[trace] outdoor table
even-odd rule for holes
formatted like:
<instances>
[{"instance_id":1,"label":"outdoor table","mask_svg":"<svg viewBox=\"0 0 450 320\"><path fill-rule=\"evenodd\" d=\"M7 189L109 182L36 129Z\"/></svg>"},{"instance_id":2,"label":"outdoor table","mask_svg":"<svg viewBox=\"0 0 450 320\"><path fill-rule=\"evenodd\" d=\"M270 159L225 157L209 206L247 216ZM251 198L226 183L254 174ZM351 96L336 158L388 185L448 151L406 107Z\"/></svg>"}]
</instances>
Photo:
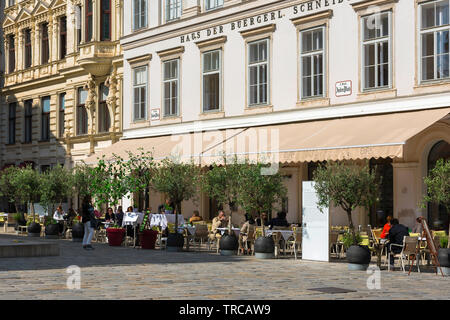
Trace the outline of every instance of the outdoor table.
<instances>
[{"instance_id":1,"label":"outdoor table","mask_svg":"<svg viewBox=\"0 0 450 320\"><path fill-rule=\"evenodd\" d=\"M240 229L238 228L232 228L232 232L233 230L235 234L238 238L239 237L240 231ZM217 228L217 231L218 229L221 233L222 236L225 232L226 231L228 231L228 228Z\"/></svg>"},{"instance_id":2,"label":"outdoor table","mask_svg":"<svg viewBox=\"0 0 450 320\"><path fill-rule=\"evenodd\" d=\"M191 226L185 225L187 226L180 226L177 228L179 232L183 232L184 230L188 231L186 233L186 250L189 251L190 245L190 239L195 233L195 226Z\"/></svg>"},{"instance_id":3,"label":"outdoor table","mask_svg":"<svg viewBox=\"0 0 450 320\"><path fill-rule=\"evenodd\" d=\"M175 223L175 214L157 214L153 213L149 215L150 226L152 227L154 226L158 226L162 228L163 230L167 228L169 222L170 223ZM178 224L182 226L185 222L184 217L180 214L178 214Z\"/></svg>"},{"instance_id":4,"label":"outdoor table","mask_svg":"<svg viewBox=\"0 0 450 320\"><path fill-rule=\"evenodd\" d=\"M286 242L291 236L292 236L294 232L291 230L284 230L272 229L268 229L270 230L266 230L266 235L269 236L273 234L271 233L277 232L281 233L281 235Z\"/></svg>"},{"instance_id":5,"label":"outdoor table","mask_svg":"<svg viewBox=\"0 0 450 320\"><path fill-rule=\"evenodd\" d=\"M143 213L137 212L125 212L124 215L122 223L122 227L125 226L129 225L133 226L133 233L134 231L133 240L133 246L135 249L136 245L136 228L137 224L142 223L144 215ZM125 240L125 244L126 246L126 242Z\"/></svg>"}]
</instances>

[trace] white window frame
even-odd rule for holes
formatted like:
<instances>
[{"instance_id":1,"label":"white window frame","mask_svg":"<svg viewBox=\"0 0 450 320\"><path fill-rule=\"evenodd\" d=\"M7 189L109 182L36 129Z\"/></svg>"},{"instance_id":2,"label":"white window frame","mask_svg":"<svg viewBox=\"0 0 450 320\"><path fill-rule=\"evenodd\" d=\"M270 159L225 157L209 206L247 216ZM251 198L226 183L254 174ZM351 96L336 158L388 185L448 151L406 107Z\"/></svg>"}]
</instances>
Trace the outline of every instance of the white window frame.
<instances>
[{"instance_id":1,"label":"white window frame","mask_svg":"<svg viewBox=\"0 0 450 320\"><path fill-rule=\"evenodd\" d=\"M326 76L327 78L326 69L326 26L320 26L302 30L300 30L299 53L299 60L300 68L299 66L300 89L300 93L299 95L301 100L312 99L320 97L325 97L327 93L326 92ZM323 92L319 95L303 96L303 67L302 58L312 56L310 57L316 56L322 54L322 88ZM322 30L322 49L306 53L302 53L303 34L313 32L317 30ZM311 63L311 83L312 93L314 90L314 65L315 64Z\"/></svg>"},{"instance_id":2,"label":"white window frame","mask_svg":"<svg viewBox=\"0 0 450 320\"><path fill-rule=\"evenodd\" d=\"M163 61L162 66L162 94L162 111L163 117L175 117L179 116L180 94L180 58L174 58L176 59L172 59ZM165 105L166 98L165 93L165 85L166 83L170 83L172 82L176 82L177 93L176 100L176 112L174 113L166 114ZM177 73L176 78L170 78L166 79L165 76L165 66L167 63L171 63L175 62L176 60L177 68ZM172 86L170 86L170 99L172 99ZM174 108L173 107L171 101L170 103L170 109Z\"/></svg>"},{"instance_id":3,"label":"white window frame","mask_svg":"<svg viewBox=\"0 0 450 320\"><path fill-rule=\"evenodd\" d=\"M205 11L210 11L215 10L224 6L224 0L204 0L204 5ZM211 3L209 2L214 2L214 5L210 7L208 7L208 3Z\"/></svg>"},{"instance_id":4,"label":"white window frame","mask_svg":"<svg viewBox=\"0 0 450 320\"><path fill-rule=\"evenodd\" d=\"M443 54L437 54L437 33L444 31L449 32L449 38L450 36L450 11L449 14L449 24L441 26L428 27L427 29L422 29L423 22L422 19L422 10L425 5L435 4L441 2L441 0L429 2L419 4L418 17L419 25L418 44L418 52L419 76L418 74L419 83L425 83L446 80L450 79L450 71L449 76L437 78L437 74L438 70L437 65L437 57L440 55L442 56ZM423 79L423 58L422 51L423 53L422 40L422 35L432 33L433 33L433 61L434 75L433 79ZM446 0L449 5L449 12L450 10L450 1Z\"/></svg>"},{"instance_id":5,"label":"white window frame","mask_svg":"<svg viewBox=\"0 0 450 320\"><path fill-rule=\"evenodd\" d=\"M265 38L253 41L247 43L247 72L248 76L247 83L247 103L248 107L268 105L270 100L270 37ZM258 88L257 94L258 98L257 97L258 102L252 104L250 100L251 98L250 93L251 91L250 76L250 71L251 67L257 66L258 70L257 75L258 73L257 79L259 79L259 70L261 65L266 65L267 74L266 93L266 102L260 102L260 93ZM267 56L265 61L256 62L252 63L250 61L250 52L251 54L250 46L262 42L266 42L267 52L266 51ZM258 87L260 84L258 81Z\"/></svg>"},{"instance_id":6,"label":"white window frame","mask_svg":"<svg viewBox=\"0 0 450 320\"><path fill-rule=\"evenodd\" d=\"M392 47L392 11L390 10L380 12L370 15L360 16L360 31L361 29L360 39L361 47L360 45L361 59L361 90L364 92L392 88L392 66L393 62ZM375 46L376 53L375 51L375 87L365 87L366 79L366 74L364 60L365 62L365 53L364 49L366 45L382 43L387 41L388 45L388 84L383 86L378 86L378 75L377 68L379 65L377 51L379 47ZM388 36L385 36L369 40L364 40L364 19L373 16L375 20L374 21L378 21L376 16L388 14Z\"/></svg>"},{"instance_id":7,"label":"white window frame","mask_svg":"<svg viewBox=\"0 0 450 320\"><path fill-rule=\"evenodd\" d=\"M144 12L143 16L144 14L145 19L142 26L140 23L141 22L139 19L139 26L137 26L137 22L135 18L136 15L135 0L132 0L132 27L133 31L136 31L147 27L148 23L148 0L143 0L145 2L144 7L145 8L139 8L140 16L141 18L142 14L142 9ZM142 0L139 0L139 5L141 5L141 2Z\"/></svg>"},{"instance_id":8,"label":"white window frame","mask_svg":"<svg viewBox=\"0 0 450 320\"><path fill-rule=\"evenodd\" d=\"M165 22L169 22L174 21L178 19L180 19L182 12L182 0L163 0L164 4L164 16ZM174 15L171 13L175 13Z\"/></svg>"},{"instance_id":9,"label":"white window frame","mask_svg":"<svg viewBox=\"0 0 450 320\"><path fill-rule=\"evenodd\" d=\"M141 65L143 66L138 66L133 68L132 70L133 98L132 103L133 111L132 109L133 116L133 120L134 122L138 121L142 121L147 119L148 110L148 83L149 79L148 72L148 66L146 65ZM137 89L138 87L138 89L145 88L145 98L143 99L144 105L144 114L139 114L140 118L136 116L136 110L135 103L136 105L135 89ZM136 84L135 80L136 78L136 72L141 70L144 70L145 75L146 79L145 83L140 84ZM142 101L142 97L140 95L139 106L139 113L141 112L141 108L140 105ZM139 90L139 96L141 91L142 90Z\"/></svg>"},{"instance_id":10,"label":"white window frame","mask_svg":"<svg viewBox=\"0 0 450 320\"><path fill-rule=\"evenodd\" d=\"M202 53L202 108L202 112L204 113L213 112L217 112L222 110L222 55L222 49L218 48L218 49L209 50ZM205 101L204 103L205 91L204 80L205 76L219 73L219 104L217 109L205 110ZM213 52L218 52L219 54L219 66L218 70L216 70L205 72L204 67L204 59L205 55L215 53Z\"/></svg>"}]
</instances>

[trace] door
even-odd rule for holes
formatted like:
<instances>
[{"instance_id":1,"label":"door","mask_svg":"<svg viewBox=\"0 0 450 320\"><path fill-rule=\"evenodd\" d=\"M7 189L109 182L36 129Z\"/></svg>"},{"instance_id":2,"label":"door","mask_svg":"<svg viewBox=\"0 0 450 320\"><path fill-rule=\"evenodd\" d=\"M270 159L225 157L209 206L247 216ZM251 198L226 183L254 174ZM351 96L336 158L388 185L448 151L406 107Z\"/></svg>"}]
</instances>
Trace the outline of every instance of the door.
<instances>
[{"instance_id":1,"label":"door","mask_svg":"<svg viewBox=\"0 0 450 320\"><path fill-rule=\"evenodd\" d=\"M317 203L318 198L315 190L313 181L303 181L302 186L302 259L306 260L323 261L329 262L329 208L324 208L322 213L319 209Z\"/></svg>"}]
</instances>

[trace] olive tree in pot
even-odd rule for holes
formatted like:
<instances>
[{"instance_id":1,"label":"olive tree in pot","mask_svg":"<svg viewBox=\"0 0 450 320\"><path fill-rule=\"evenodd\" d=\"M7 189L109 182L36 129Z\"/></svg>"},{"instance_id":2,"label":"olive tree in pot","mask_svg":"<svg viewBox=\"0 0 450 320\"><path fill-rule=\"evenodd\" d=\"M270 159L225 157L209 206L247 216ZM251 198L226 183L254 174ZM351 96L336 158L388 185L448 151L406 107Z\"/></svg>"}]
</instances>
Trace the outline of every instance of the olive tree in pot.
<instances>
[{"instance_id":1,"label":"olive tree in pot","mask_svg":"<svg viewBox=\"0 0 450 320\"><path fill-rule=\"evenodd\" d=\"M436 163L435 167L431 170L428 176L424 178L424 182L427 189L427 193L424 197L424 201L421 203L424 208L429 201L444 206L450 218L450 160L439 159ZM438 254L439 263L444 274L450 275L450 241L447 240L447 248L441 245ZM450 228L449 233L450 235Z\"/></svg>"},{"instance_id":2,"label":"olive tree in pot","mask_svg":"<svg viewBox=\"0 0 450 320\"><path fill-rule=\"evenodd\" d=\"M58 222L51 217L47 216L44 223L45 227L45 238L48 239L58 239L59 237L59 226Z\"/></svg>"},{"instance_id":3,"label":"olive tree in pot","mask_svg":"<svg viewBox=\"0 0 450 320\"><path fill-rule=\"evenodd\" d=\"M184 243L184 236L178 232L178 214L182 214L181 207L182 201L186 201L191 199L195 200L199 190L200 176L200 168L192 162L188 163L182 163L176 159L166 158L162 162L157 165L152 181L153 188L158 192L165 194L175 205L176 212L175 219L175 228L174 232L169 233L167 241L167 250L172 251L182 251Z\"/></svg>"},{"instance_id":4,"label":"olive tree in pot","mask_svg":"<svg viewBox=\"0 0 450 320\"><path fill-rule=\"evenodd\" d=\"M201 183L203 191L211 198L216 200L220 206L228 205L230 210L230 217L228 220L228 234L221 237L219 244L221 255L233 255L237 254L239 243L237 238L234 232L232 232L232 220L233 212L236 212L238 208L238 199L241 170L242 165L238 163L236 158L230 161L228 161L225 157L223 165L214 163L211 168L203 174Z\"/></svg>"},{"instance_id":5,"label":"olive tree in pot","mask_svg":"<svg viewBox=\"0 0 450 320\"><path fill-rule=\"evenodd\" d=\"M40 235L41 228L40 224L36 222L36 219L34 207L34 203L39 202L40 197L41 193L42 181L42 176L38 171L33 169L31 165L25 166L27 167L19 168L16 174L14 175L13 182L17 188L16 191L19 202L24 204L28 204L31 212L32 218L32 222L27 226L28 235L32 237L39 237Z\"/></svg>"},{"instance_id":6,"label":"olive tree in pot","mask_svg":"<svg viewBox=\"0 0 450 320\"><path fill-rule=\"evenodd\" d=\"M283 182L283 176L277 168L260 162L256 163L252 163L245 161L240 168L240 185L238 201L246 212L259 214L266 212L270 215L272 211L274 204L279 202L286 196L287 190ZM266 237L264 223L262 221L262 236L256 239L254 245L255 257L264 259L273 258L274 254L275 245L272 237Z\"/></svg>"},{"instance_id":7,"label":"olive tree in pot","mask_svg":"<svg viewBox=\"0 0 450 320\"><path fill-rule=\"evenodd\" d=\"M358 207L363 207L369 210L379 197L379 182L374 172L371 171L367 163L363 166L359 166L356 164L340 162L330 162L326 164L320 164L314 174L314 187L318 196L318 205L320 209L328 207L332 204L343 209L347 214L349 225L349 233L346 237L347 254L347 258L349 270L366 270L371 260L371 253L367 246L360 246L361 239L356 232L352 219L352 211Z\"/></svg>"},{"instance_id":8,"label":"olive tree in pot","mask_svg":"<svg viewBox=\"0 0 450 320\"><path fill-rule=\"evenodd\" d=\"M17 204L21 202L21 200L17 191L17 186L14 182L15 177L18 173L20 169L14 166L11 166L6 168L0 172L0 196L6 198L8 202L13 203L15 208L15 212L13 216L15 223L15 227L14 225L15 230L18 230L18 226L25 226L27 221L26 220L23 212L19 212Z\"/></svg>"},{"instance_id":9,"label":"olive tree in pot","mask_svg":"<svg viewBox=\"0 0 450 320\"><path fill-rule=\"evenodd\" d=\"M81 222L81 216L78 216L74 218L72 226L72 241L75 242L82 242L84 235L84 226Z\"/></svg>"}]
</instances>

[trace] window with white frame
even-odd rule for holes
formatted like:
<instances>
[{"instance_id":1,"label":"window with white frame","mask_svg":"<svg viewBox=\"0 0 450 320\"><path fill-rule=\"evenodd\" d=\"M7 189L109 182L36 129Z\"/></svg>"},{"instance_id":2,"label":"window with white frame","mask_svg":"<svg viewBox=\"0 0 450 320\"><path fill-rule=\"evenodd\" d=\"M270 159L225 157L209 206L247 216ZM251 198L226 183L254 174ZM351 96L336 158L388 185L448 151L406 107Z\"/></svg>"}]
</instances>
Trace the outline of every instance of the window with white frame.
<instances>
[{"instance_id":1,"label":"window with white frame","mask_svg":"<svg viewBox=\"0 0 450 320\"><path fill-rule=\"evenodd\" d=\"M77 89L77 135L84 135L88 133L88 115L85 103L87 99L88 94L87 90L86 90L81 87Z\"/></svg>"},{"instance_id":2,"label":"window with white frame","mask_svg":"<svg viewBox=\"0 0 450 320\"><path fill-rule=\"evenodd\" d=\"M164 116L174 116L178 115L179 88L179 59L174 59L163 63L163 96L164 112Z\"/></svg>"},{"instance_id":3,"label":"window with white frame","mask_svg":"<svg viewBox=\"0 0 450 320\"><path fill-rule=\"evenodd\" d=\"M147 78L148 80L147 71L147 66L138 67L133 69L134 78L133 81L133 92L134 98L133 96L134 112L134 121L139 120L145 120L147 115Z\"/></svg>"},{"instance_id":4,"label":"window with white frame","mask_svg":"<svg viewBox=\"0 0 450 320\"><path fill-rule=\"evenodd\" d=\"M216 50L203 53L203 72L202 70L203 78L203 111L220 110L221 105L220 100L221 102L221 50Z\"/></svg>"},{"instance_id":5,"label":"window with white frame","mask_svg":"<svg viewBox=\"0 0 450 320\"><path fill-rule=\"evenodd\" d=\"M211 10L222 7L223 5L223 0L205 0L205 9L206 11Z\"/></svg>"},{"instance_id":6,"label":"window with white frame","mask_svg":"<svg viewBox=\"0 0 450 320\"><path fill-rule=\"evenodd\" d=\"M389 11L366 16L361 18L362 28L362 89L367 90L388 87L391 85L391 52L390 48L391 42L391 12Z\"/></svg>"},{"instance_id":7,"label":"window with white frame","mask_svg":"<svg viewBox=\"0 0 450 320\"><path fill-rule=\"evenodd\" d=\"M301 79L300 83L301 91L301 99L324 96L324 87L325 76L324 72L325 68L325 46L324 27L317 28L306 30L300 32L300 69Z\"/></svg>"},{"instance_id":8,"label":"window with white frame","mask_svg":"<svg viewBox=\"0 0 450 320\"><path fill-rule=\"evenodd\" d=\"M449 18L449 0L437 1L420 5L420 30L421 58L420 62L421 66L421 81L449 78L449 33L450 29Z\"/></svg>"},{"instance_id":9,"label":"window with white frame","mask_svg":"<svg viewBox=\"0 0 450 320\"><path fill-rule=\"evenodd\" d=\"M165 18L166 22L170 21L175 20L181 17L182 9L182 1L180 0L164 0L165 2Z\"/></svg>"},{"instance_id":10,"label":"window with white frame","mask_svg":"<svg viewBox=\"0 0 450 320\"><path fill-rule=\"evenodd\" d=\"M133 0L133 30L137 30L142 28L147 27L147 0Z\"/></svg>"},{"instance_id":11,"label":"window with white frame","mask_svg":"<svg viewBox=\"0 0 450 320\"><path fill-rule=\"evenodd\" d=\"M268 104L269 77L269 39L265 39L249 43L248 47L248 105Z\"/></svg>"}]
</instances>

